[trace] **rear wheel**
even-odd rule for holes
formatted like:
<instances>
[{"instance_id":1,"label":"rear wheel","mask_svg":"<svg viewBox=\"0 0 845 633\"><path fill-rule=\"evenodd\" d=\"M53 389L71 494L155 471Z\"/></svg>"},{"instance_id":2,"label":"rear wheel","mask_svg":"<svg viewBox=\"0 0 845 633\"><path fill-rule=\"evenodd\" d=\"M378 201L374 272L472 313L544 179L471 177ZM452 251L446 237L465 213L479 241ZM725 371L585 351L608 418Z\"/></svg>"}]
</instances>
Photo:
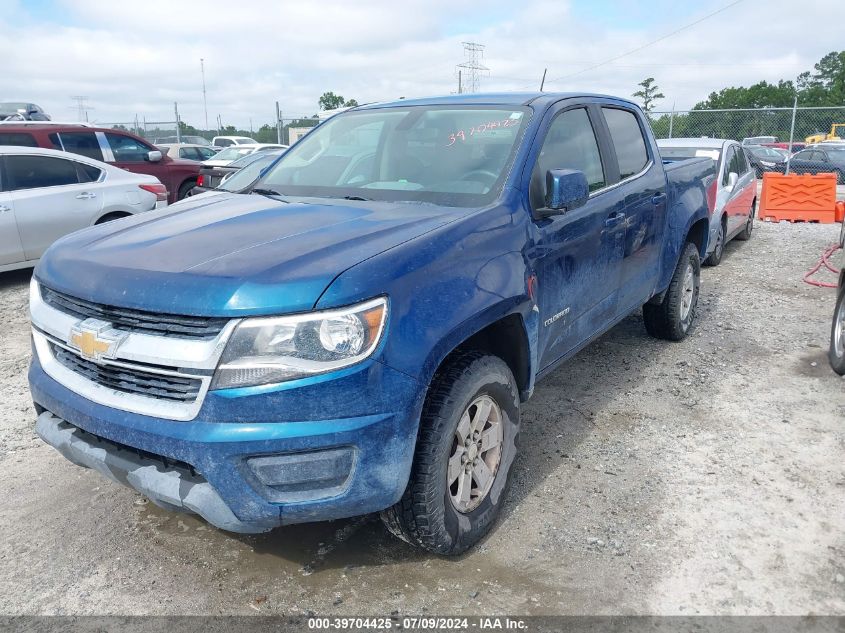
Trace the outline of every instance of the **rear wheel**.
<instances>
[{"instance_id":1,"label":"rear wheel","mask_svg":"<svg viewBox=\"0 0 845 633\"><path fill-rule=\"evenodd\" d=\"M468 352L451 359L439 370L432 383L423 408L414 462L406 491L399 502L382 513L382 519L390 531L404 540L434 553L452 555L463 553L487 534L497 517L506 492L511 466L515 457L519 423L519 397L515 380L507 364L498 357L478 352Z\"/></svg>"},{"instance_id":2,"label":"rear wheel","mask_svg":"<svg viewBox=\"0 0 845 633\"><path fill-rule=\"evenodd\" d=\"M705 265L710 266L716 266L721 262L724 250L726 234L726 224L724 216L720 222L717 234L715 246L713 251L704 262Z\"/></svg>"},{"instance_id":3,"label":"rear wheel","mask_svg":"<svg viewBox=\"0 0 845 633\"><path fill-rule=\"evenodd\" d=\"M191 191L196 185L196 181L187 181L181 185L178 191L177 200L180 200L191 195Z\"/></svg>"},{"instance_id":4,"label":"rear wheel","mask_svg":"<svg viewBox=\"0 0 845 633\"><path fill-rule=\"evenodd\" d=\"M643 306L643 313L646 329L649 334L657 338L677 341L685 338L691 329L695 317L700 285L700 259L697 247L692 243L687 243L662 301L658 304L647 304Z\"/></svg>"},{"instance_id":5,"label":"rear wheel","mask_svg":"<svg viewBox=\"0 0 845 633\"><path fill-rule=\"evenodd\" d=\"M829 353L829 359L831 366L835 372L841 375L845 375L845 286L840 286L832 323Z\"/></svg>"},{"instance_id":6,"label":"rear wheel","mask_svg":"<svg viewBox=\"0 0 845 633\"><path fill-rule=\"evenodd\" d=\"M114 212L105 215L96 221L96 225L102 224L125 217L127 217L131 214L120 212Z\"/></svg>"},{"instance_id":7,"label":"rear wheel","mask_svg":"<svg viewBox=\"0 0 845 633\"><path fill-rule=\"evenodd\" d=\"M755 202L752 202L751 208L744 229L738 235L737 233L736 239L742 241L746 241L750 239L752 234L755 211Z\"/></svg>"}]
</instances>

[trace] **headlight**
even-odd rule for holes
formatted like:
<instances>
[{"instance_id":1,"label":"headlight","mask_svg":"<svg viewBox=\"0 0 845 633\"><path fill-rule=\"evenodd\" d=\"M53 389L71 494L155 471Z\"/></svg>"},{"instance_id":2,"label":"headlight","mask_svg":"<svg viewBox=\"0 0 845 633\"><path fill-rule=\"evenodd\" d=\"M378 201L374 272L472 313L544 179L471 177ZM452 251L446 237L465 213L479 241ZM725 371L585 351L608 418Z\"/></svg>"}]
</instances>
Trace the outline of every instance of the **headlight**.
<instances>
[{"instance_id":1,"label":"headlight","mask_svg":"<svg viewBox=\"0 0 845 633\"><path fill-rule=\"evenodd\" d=\"M761 161L761 165L768 167L774 167L775 165L775 163L773 162Z\"/></svg>"},{"instance_id":2,"label":"headlight","mask_svg":"<svg viewBox=\"0 0 845 633\"><path fill-rule=\"evenodd\" d=\"M280 317L252 318L242 321L231 335L214 376L211 389L219 389L276 383L327 372L357 363L371 355L379 342L387 316L387 300L382 297L342 309Z\"/></svg>"}]
</instances>

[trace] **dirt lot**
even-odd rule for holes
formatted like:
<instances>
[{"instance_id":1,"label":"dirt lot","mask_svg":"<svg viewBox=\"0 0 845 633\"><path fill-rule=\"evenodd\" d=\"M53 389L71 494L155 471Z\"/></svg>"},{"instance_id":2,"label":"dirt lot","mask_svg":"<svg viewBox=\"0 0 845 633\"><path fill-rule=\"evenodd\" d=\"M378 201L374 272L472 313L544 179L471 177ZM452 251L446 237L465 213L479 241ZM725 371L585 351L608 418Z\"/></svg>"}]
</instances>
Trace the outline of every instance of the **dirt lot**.
<instances>
[{"instance_id":1,"label":"dirt lot","mask_svg":"<svg viewBox=\"0 0 845 633\"><path fill-rule=\"evenodd\" d=\"M515 485L501 521L485 543L458 561L421 554L389 536L375 517L280 529L268 535L249 537L224 534L191 517L161 511L134 493L69 463L35 437L25 374L30 352L26 307L29 272L0 275L0 391L3 405L0 409L0 613L103 614L357 613L524 614L710 613L751 614L845 613L845 461L843 457L845 382L830 371L825 356L835 292L802 284L801 275L837 235L838 225L758 225L751 242L730 244L721 267L704 270L698 329L683 343L669 344L648 338L639 313L630 317L541 384L524 411L521 456L515 466Z\"/></svg>"}]
</instances>

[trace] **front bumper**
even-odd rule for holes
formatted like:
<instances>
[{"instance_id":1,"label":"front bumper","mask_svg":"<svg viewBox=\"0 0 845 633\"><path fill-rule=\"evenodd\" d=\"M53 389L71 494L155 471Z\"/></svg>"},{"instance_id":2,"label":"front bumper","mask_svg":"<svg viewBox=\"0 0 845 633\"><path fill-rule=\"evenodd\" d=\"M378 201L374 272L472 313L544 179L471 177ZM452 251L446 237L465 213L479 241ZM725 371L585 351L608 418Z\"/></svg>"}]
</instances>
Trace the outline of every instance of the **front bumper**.
<instances>
[{"instance_id":1,"label":"front bumper","mask_svg":"<svg viewBox=\"0 0 845 633\"><path fill-rule=\"evenodd\" d=\"M194 421L174 421L129 412L98 404L67 389L44 372L35 355L29 373L30 388L39 414L36 430L42 438L72 462L95 469L111 479L135 489L162 507L198 513L217 528L241 533L262 532L284 524L336 519L379 511L395 503L404 492L413 458L422 394L415 381L372 360L343 375L277 391L248 391L212 392ZM353 417L334 418L338 411L349 412Z\"/></svg>"}]
</instances>

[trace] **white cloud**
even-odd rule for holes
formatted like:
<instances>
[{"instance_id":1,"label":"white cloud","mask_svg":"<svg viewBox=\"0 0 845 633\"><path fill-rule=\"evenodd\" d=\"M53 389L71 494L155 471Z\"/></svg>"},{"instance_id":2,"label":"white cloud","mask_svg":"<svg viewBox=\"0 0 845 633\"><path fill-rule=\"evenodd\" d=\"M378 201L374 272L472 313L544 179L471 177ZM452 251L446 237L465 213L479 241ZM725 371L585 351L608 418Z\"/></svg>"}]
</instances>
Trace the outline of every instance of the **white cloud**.
<instances>
[{"instance_id":1,"label":"white cloud","mask_svg":"<svg viewBox=\"0 0 845 633\"><path fill-rule=\"evenodd\" d=\"M70 95L89 95L92 119L111 122L132 120L137 115L160 120L172 119L172 102L178 101L183 120L200 126L203 119L199 58L206 60L209 117L242 126L270 122L277 98L286 116L314 113L320 93L331 90L362 102L451 92L456 88L455 65L463 60L461 41L470 39L487 45L483 62L491 69L481 86L488 90L536 89L544 67L549 67L547 89L601 92L629 96L643 77L654 76L666 98L660 107L688 107L721 87L793 77L841 45L841 30L835 19L840 4L832 0L756 3L747 1L689 30L608 65L568 78L579 70L654 40L681 24L626 29L618 15L605 21L579 19L570 2L535 0L520 4L498 0L480 5L469 0L341 1L302 2L207 0L202 2L83 0L59 0L56 20L39 21L21 2L6 7L0 17L3 99L36 101L59 119L75 118ZM683 20L689 22L723 4L711 1ZM623 3L618 11L631 11L631 3Z\"/></svg>"}]
</instances>

